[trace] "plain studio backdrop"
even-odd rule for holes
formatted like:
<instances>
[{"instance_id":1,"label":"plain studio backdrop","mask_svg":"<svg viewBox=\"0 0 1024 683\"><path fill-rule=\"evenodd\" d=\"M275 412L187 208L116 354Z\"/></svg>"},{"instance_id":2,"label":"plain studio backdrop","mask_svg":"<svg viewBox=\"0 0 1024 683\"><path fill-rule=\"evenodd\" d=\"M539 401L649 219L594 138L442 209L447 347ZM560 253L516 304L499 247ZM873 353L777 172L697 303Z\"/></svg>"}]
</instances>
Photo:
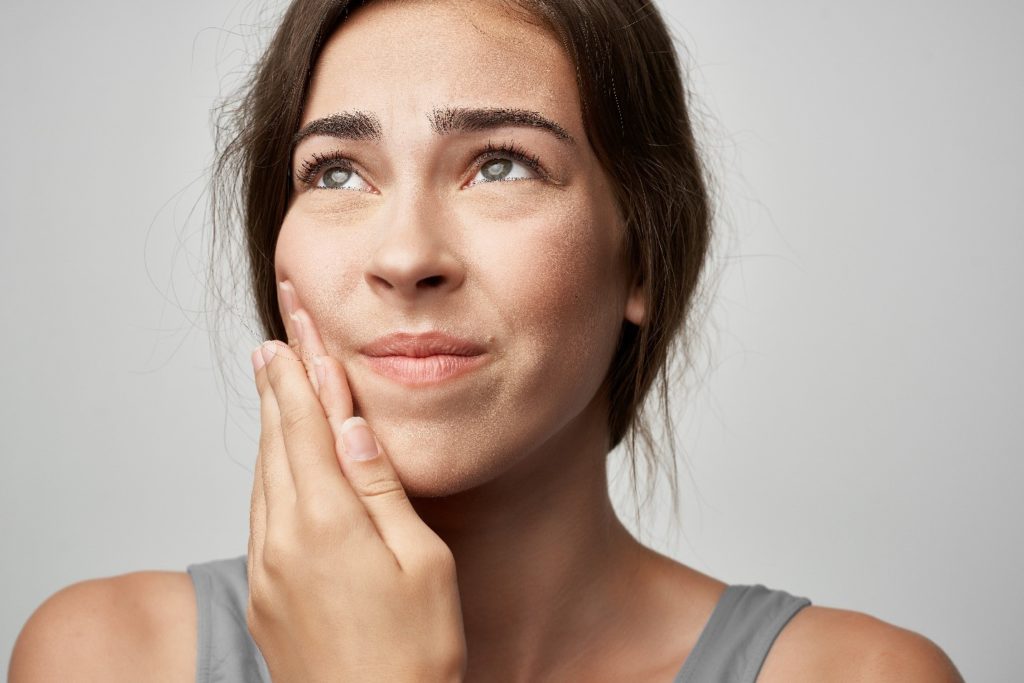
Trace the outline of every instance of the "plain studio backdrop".
<instances>
[{"instance_id":1,"label":"plain studio backdrop","mask_svg":"<svg viewBox=\"0 0 1024 683\"><path fill-rule=\"evenodd\" d=\"M674 536L665 523L668 498L663 488L641 533L653 547L729 583L764 583L830 606L862 611L923 634L944 648L970 682L1015 680L1024 606L1024 486L1022 271L1024 252L1024 87L1024 4L1009 2L738 2L665 0L659 4L683 50L700 136L721 186L720 241L713 266L721 278L704 333L711 352L693 392L676 391L682 514ZM259 419L247 352L261 340L240 311L226 359L233 387L219 380L203 309L208 240L204 187L212 150L209 110L263 46L283 3L6 2L0 12L3 160L0 175L3 346L0 511L3 539L0 651L5 668L21 625L48 595L75 581L145 569L183 570L190 563L245 554ZM610 459L619 514L635 529L620 450Z\"/></svg>"}]
</instances>

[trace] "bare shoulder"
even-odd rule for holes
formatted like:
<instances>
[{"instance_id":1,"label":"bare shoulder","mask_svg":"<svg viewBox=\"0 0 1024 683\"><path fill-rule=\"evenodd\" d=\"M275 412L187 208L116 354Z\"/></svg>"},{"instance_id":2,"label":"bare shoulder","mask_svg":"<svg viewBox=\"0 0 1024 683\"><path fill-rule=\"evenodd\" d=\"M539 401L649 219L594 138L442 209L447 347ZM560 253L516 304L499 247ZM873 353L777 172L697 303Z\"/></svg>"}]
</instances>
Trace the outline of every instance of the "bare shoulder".
<instances>
[{"instance_id":1,"label":"bare shoulder","mask_svg":"<svg viewBox=\"0 0 1024 683\"><path fill-rule=\"evenodd\" d=\"M770 650L757 681L761 683L773 683L777 681L834 681L838 683L896 682L907 683L963 683L963 678L945 652L932 641L920 634L894 625L860 612L810 605L800 610L783 629Z\"/></svg>"},{"instance_id":2,"label":"bare shoulder","mask_svg":"<svg viewBox=\"0 0 1024 683\"><path fill-rule=\"evenodd\" d=\"M194 590L188 573L164 571L139 571L116 576L85 580L65 587L46 599L28 619L16 641L9 666L9 683L32 683L36 681L74 680L133 681L144 680L174 682L195 680L196 650L196 614Z\"/></svg>"}]
</instances>

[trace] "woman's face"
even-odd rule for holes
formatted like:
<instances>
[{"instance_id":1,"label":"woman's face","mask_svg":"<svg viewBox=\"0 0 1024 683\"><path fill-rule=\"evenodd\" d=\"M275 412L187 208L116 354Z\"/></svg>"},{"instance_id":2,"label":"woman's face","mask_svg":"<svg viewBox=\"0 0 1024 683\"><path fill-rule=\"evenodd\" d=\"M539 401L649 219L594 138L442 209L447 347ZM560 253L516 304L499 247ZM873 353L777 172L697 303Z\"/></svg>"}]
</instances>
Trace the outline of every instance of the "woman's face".
<instances>
[{"instance_id":1,"label":"woman's face","mask_svg":"<svg viewBox=\"0 0 1024 683\"><path fill-rule=\"evenodd\" d=\"M621 248L623 233L610 188L584 132L573 67L554 36L503 14L494 3L374 2L356 11L328 41L316 62L301 125L343 113L362 113L367 117L354 136L333 136L322 123L296 145L292 157L293 193L274 254L278 280L291 280L300 301L320 328L327 351L344 365L357 410L373 426L411 496L449 495L495 478L524 458L569 457L552 444L587 421L607 420L596 394L607 372L623 321L641 322L644 304L628 280ZM486 352L473 372L430 385L410 386L375 372L358 349L386 333L438 330L481 343ZM567 135L513 121L486 127L460 125L482 117L452 115L459 108L533 112L558 125ZM502 150L478 158L488 146L513 145L538 161L538 168ZM336 159L316 166L327 155L342 155L352 166Z\"/></svg>"}]
</instances>

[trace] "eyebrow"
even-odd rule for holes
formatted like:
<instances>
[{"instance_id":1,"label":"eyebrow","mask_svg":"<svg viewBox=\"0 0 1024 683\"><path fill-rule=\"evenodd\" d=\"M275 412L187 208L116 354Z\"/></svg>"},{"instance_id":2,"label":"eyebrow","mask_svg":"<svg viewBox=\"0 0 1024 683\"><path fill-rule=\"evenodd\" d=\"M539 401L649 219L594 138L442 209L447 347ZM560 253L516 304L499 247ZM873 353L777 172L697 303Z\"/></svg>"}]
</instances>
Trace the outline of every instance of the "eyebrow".
<instances>
[{"instance_id":1,"label":"eyebrow","mask_svg":"<svg viewBox=\"0 0 1024 683\"><path fill-rule=\"evenodd\" d=\"M490 107L484 108L445 107L433 109L428 116L432 131L438 136L487 130L503 127L525 127L534 128L550 133L557 139L570 145L575 145L576 141L562 126L534 111L523 109ZM383 137L382 128L378 119L374 114L360 111L350 111L337 113L311 121L292 137L292 149L307 137L314 135L325 135L341 139L381 141Z\"/></svg>"}]
</instances>

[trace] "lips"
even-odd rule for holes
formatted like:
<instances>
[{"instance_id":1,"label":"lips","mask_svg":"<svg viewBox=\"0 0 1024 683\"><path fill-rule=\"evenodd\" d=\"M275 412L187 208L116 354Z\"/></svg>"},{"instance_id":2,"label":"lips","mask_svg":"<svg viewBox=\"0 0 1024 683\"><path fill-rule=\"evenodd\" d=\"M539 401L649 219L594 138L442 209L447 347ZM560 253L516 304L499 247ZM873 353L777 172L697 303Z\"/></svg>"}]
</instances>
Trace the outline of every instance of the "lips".
<instances>
[{"instance_id":1,"label":"lips","mask_svg":"<svg viewBox=\"0 0 1024 683\"><path fill-rule=\"evenodd\" d=\"M485 347L468 339L461 338L435 331L421 333L413 333L397 332L380 337L360 349L361 353L371 357L402 356L421 358L438 355L459 356L476 356L485 352Z\"/></svg>"},{"instance_id":2,"label":"lips","mask_svg":"<svg viewBox=\"0 0 1024 683\"><path fill-rule=\"evenodd\" d=\"M412 388L420 388L438 385L468 374L485 365L490 357L485 347L470 340L434 331L423 333L394 333L379 338L360 349L366 363L378 374Z\"/></svg>"}]
</instances>

